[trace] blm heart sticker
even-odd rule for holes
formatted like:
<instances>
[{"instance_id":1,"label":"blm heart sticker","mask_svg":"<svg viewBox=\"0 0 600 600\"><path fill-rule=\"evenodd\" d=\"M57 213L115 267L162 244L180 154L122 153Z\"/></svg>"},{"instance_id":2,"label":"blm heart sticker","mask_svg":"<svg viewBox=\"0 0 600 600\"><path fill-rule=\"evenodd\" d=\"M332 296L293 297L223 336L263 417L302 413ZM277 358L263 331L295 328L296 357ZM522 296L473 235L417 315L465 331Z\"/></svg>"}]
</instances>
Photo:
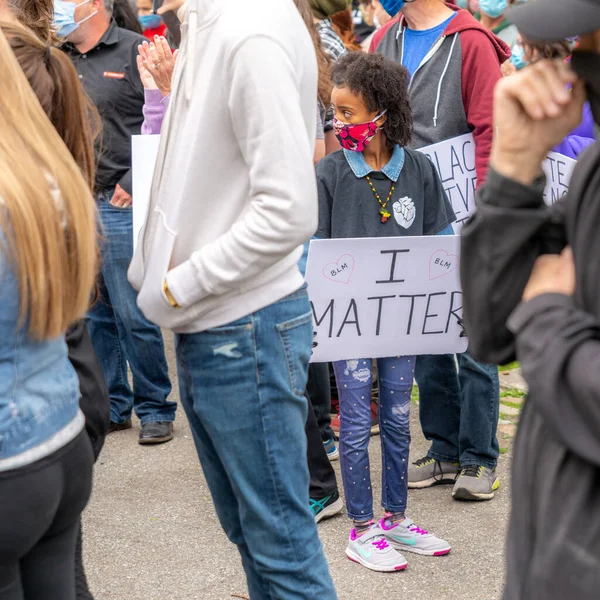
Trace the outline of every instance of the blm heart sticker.
<instances>
[{"instance_id":1,"label":"blm heart sticker","mask_svg":"<svg viewBox=\"0 0 600 600\"><path fill-rule=\"evenodd\" d=\"M459 260L457 255L450 254L444 250L436 250L431 256L429 263L429 280L434 280L443 277L456 270L459 265Z\"/></svg>"},{"instance_id":2,"label":"blm heart sticker","mask_svg":"<svg viewBox=\"0 0 600 600\"><path fill-rule=\"evenodd\" d=\"M333 282L339 283L347 285L350 281L355 267L355 260L353 256L348 254L344 254L337 261L326 264L322 270L324 277Z\"/></svg>"}]
</instances>

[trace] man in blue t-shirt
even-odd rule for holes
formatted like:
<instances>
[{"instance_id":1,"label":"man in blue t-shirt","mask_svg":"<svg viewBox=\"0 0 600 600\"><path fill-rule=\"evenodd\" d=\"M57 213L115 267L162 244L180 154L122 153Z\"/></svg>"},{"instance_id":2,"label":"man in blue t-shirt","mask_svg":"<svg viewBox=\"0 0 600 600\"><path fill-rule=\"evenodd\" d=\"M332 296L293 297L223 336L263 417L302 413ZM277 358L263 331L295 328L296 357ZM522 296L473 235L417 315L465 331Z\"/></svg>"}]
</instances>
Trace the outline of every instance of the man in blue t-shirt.
<instances>
[{"instance_id":1,"label":"man in blue t-shirt","mask_svg":"<svg viewBox=\"0 0 600 600\"><path fill-rule=\"evenodd\" d=\"M484 183L493 133L492 120L493 88L501 77L500 64L510 56L510 49L476 21L469 13L441 0L379 0L391 17L401 14L374 36L371 49L405 66L411 74L410 97L414 122L413 147L419 148L472 132L475 145L475 160L478 182ZM451 355L418 357L415 374L420 390L420 419L425 437L432 442L429 452L409 466L409 488L423 488L442 483L454 484L453 497L458 499L481 500L491 499L500 484L495 471L499 450L496 436L499 408L499 387L497 367L478 362L468 352L455 356Z\"/></svg>"}]
</instances>

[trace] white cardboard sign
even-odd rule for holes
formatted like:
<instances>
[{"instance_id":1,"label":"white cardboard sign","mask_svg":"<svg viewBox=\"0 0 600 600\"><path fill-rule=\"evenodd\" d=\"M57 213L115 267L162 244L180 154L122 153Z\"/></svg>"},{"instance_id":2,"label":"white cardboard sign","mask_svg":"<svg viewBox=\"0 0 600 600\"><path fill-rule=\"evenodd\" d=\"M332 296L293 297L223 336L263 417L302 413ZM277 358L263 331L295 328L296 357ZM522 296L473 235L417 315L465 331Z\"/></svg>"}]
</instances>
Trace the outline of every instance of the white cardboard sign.
<instances>
[{"instance_id":1,"label":"white cardboard sign","mask_svg":"<svg viewBox=\"0 0 600 600\"><path fill-rule=\"evenodd\" d=\"M453 224L454 232L458 234L464 223L475 210L475 192L477 180L475 161L475 143L472 133L460 136L418 149L428 157L436 169L448 198L451 204L457 219Z\"/></svg>"},{"instance_id":2,"label":"white cardboard sign","mask_svg":"<svg viewBox=\"0 0 600 600\"><path fill-rule=\"evenodd\" d=\"M567 193L573 170L578 161L554 152L550 152L542 165L547 179L546 186L544 192L544 200L547 205L552 205Z\"/></svg>"},{"instance_id":3,"label":"white cardboard sign","mask_svg":"<svg viewBox=\"0 0 600 600\"><path fill-rule=\"evenodd\" d=\"M385 357L404 355L462 353L467 349L467 337L460 337L463 330L458 321L462 316L462 295L459 278L459 262L460 240L458 236L427 236L423 237L406 237L318 240L311 242L306 275L315 329L312 362L323 362L348 359Z\"/></svg>"},{"instance_id":4,"label":"white cardboard sign","mask_svg":"<svg viewBox=\"0 0 600 600\"><path fill-rule=\"evenodd\" d=\"M471 133L418 149L427 155L435 167L458 220L452 225L456 234L460 233L463 223L476 211L475 192L477 181L475 166L475 144L473 135ZM544 201L550 206L567 193L572 173L577 161L555 152L550 152L542 166L547 178L547 182L544 192Z\"/></svg>"},{"instance_id":5,"label":"white cardboard sign","mask_svg":"<svg viewBox=\"0 0 600 600\"><path fill-rule=\"evenodd\" d=\"M160 135L137 135L132 137L132 189L133 245L135 250L140 232L146 220L149 205L154 169L157 158L160 140Z\"/></svg>"}]
</instances>

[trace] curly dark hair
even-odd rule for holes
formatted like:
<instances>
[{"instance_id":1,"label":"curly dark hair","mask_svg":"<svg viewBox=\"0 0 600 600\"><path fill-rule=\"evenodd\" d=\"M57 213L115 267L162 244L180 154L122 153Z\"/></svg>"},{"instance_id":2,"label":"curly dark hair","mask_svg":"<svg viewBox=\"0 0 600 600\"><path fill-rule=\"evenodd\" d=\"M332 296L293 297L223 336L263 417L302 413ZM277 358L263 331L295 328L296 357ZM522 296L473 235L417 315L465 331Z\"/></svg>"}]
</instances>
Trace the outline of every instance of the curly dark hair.
<instances>
[{"instance_id":1,"label":"curly dark hair","mask_svg":"<svg viewBox=\"0 0 600 600\"><path fill-rule=\"evenodd\" d=\"M408 90L409 74L405 67L386 59L381 54L367 54L360 52L344 54L333 67L332 76L333 82L336 87L346 87L353 93L361 97L369 111L378 113L387 110L383 131L386 135L388 147L408 145L412 137L413 127L412 112L410 107Z\"/></svg>"}]
</instances>

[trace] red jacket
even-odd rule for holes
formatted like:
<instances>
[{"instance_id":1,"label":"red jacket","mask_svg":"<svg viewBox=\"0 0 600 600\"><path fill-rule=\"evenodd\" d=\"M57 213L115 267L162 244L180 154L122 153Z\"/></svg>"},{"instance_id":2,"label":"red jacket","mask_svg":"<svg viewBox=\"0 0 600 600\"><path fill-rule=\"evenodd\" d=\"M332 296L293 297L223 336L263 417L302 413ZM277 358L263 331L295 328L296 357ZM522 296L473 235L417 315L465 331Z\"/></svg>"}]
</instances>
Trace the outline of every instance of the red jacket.
<instances>
[{"instance_id":1,"label":"red jacket","mask_svg":"<svg viewBox=\"0 0 600 600\"><path fill-rule=\"evenodd\" d=\"M512 55L509 46L484 27L467 11L448 4L449 8L457 12L434 47L433 54L412 77L410 94L415 123L414 147L419 148L470 132L473 134L476 148L476 169L479 186L485 181L493 134L493 93L496 82L501 78L500 64ZM400 63L405 22L401 15L376 32L369 51L382 53L388 58ZM460 53L456 47L456 35L460 44Z\"/></svg>"}]
</instances>

